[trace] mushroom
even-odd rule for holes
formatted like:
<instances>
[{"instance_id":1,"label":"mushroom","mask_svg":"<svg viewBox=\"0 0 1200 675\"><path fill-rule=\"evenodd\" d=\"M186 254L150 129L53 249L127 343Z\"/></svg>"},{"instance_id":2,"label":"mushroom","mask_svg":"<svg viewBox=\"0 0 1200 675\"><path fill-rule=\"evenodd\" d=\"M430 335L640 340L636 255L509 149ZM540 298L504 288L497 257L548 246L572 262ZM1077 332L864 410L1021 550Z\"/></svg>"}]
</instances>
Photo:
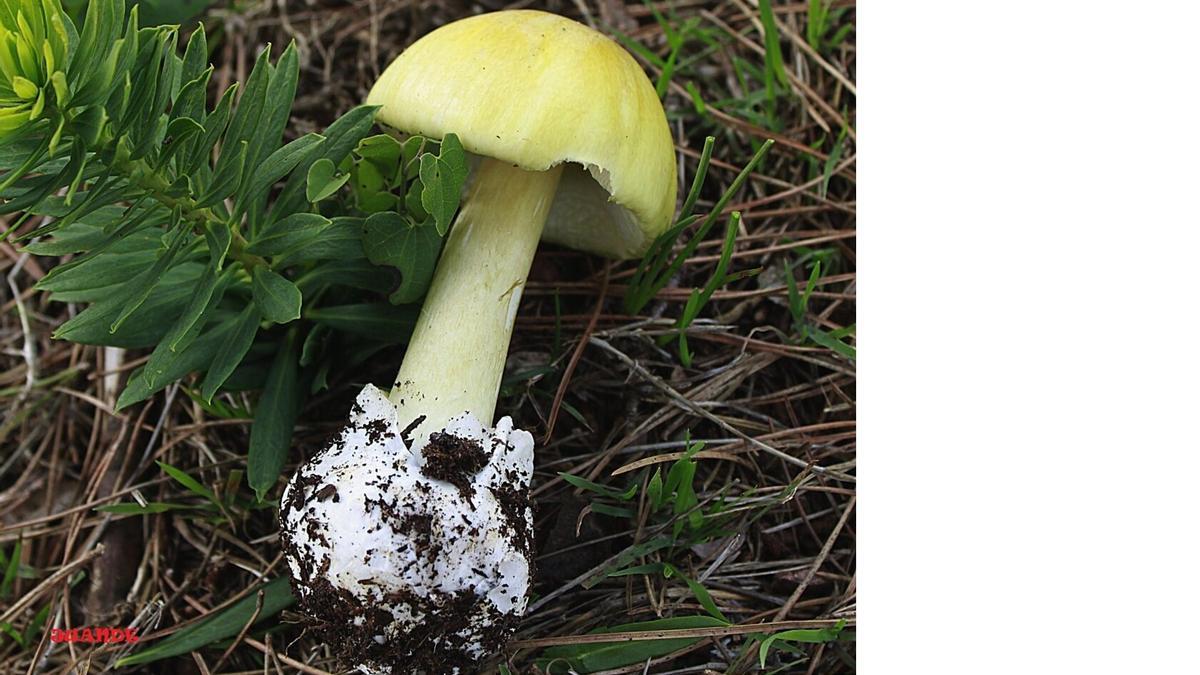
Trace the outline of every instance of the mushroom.
<instances>
[{"instance_id":1,"label":"mushroom","mask_svg":"<svg viewBox=\"0 0 1200 675\"><path fill-rule=\"evenodd\" d=\"M491 427L511 333L534 252L540 239L613 258L638 257L668 227L676 202L674 145L657 92L632 57L608 37L571 20L539 11L513 10L474 16L441 27L414 43L387 68L368 96L381 122L400 131L438 139L454 132L475 161L461 209L451 229L391 394L369 386L360 394L347 428L329 447L301 468L283 493L281 528L301 609L312 616L336 648L367 672L457 672L500 650L526 609L532 557L532 518L528 491L532 472L533 438L505 416Z\"/></svg>"}]
</instances>

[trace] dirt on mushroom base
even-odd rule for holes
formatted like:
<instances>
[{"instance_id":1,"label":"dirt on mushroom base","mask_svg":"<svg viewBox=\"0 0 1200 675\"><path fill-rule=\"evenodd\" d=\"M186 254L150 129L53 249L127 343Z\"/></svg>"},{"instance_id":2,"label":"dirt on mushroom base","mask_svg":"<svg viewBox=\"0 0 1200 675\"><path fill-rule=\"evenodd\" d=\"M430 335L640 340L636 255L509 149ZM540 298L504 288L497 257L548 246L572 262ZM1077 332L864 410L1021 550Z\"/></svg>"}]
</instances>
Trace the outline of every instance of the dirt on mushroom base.
<instances>
[{"instance_id":1,"label":"dirt on mushroom base","mask_svg":"<svg viewBox=\"0 0 1200 675\"><path fill-rule=\"evenodd\" d=\"M480 501L480 491L489 491L495 500L495 529L516 554L532 566L533 536L527 520L531 505L525 478L502 462L514 445L495 434L488 444L447 431L434 433L417 452L423 460L417 470L396 426L388 421L392 409L377 389L373 398L365 391L351 408L351 419L309 462L298 469L281 506L281 539L294 574L292 583L305 626L338 654L340 665L390 673L455 673L460 668L478 665L481 656L499 652L515 630L520 617L499 610L489 595L507 585L476 586L474 581L457 590L418 591L423 575L407 576L412 569L460 568L463 561L454 554L452 540L477 540L484 531L464 515L493 500ZM377 541L384 548L412 551L410 556L401 556L400 569L370 567L364 578L348 580L338 572L348 561L339 562L330 573L336 541L345 542L345 511L325 509L343 499L361 503L365 538L381 530L392 533ZM479 472L492 462L505 483L497 488L478 480ZM366 543L362 564L375 559L382 549ZM430 499L450 489L450 504ZM529 589L523 586L509 598L514 605ZM428 503L442 505L426 513L420 505ZM431 480L411 480L416 470ZM356 489L362 486L373 487L365 494ZM292 528L304 528L300 537Z\"/></svg>"},{"instance_id":2,"label":"dirt on mushroom base","mask_svg":"<svg viewBox=\"0 0 1200 675\"><path fill-rule=\"evenodd\" d=\"M488 456L478 441L442 432L433 432L421 452L425 462L420 472L431 478L444 481L456 486L465 500L470 498L474 492L470 479L485 466L488 460Z\"/></svg>"}]
</instances>

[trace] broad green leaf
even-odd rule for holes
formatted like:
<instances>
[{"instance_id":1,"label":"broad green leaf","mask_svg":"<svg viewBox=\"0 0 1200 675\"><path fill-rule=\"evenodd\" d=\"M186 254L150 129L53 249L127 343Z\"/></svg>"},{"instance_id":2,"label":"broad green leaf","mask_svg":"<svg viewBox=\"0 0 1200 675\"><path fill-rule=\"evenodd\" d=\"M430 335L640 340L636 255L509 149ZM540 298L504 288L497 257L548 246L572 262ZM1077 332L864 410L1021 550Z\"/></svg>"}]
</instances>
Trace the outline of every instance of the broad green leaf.
<instances>
[{"instance_id":1,"label":"broad green leaf","mask_svg":"<svg viewBox=\"0 0 1200 675\"><path fill-rule=\"evenodd\" d=\"M377 107L371 106L359 106L352 109L333 122L323 133L326 140L318 154L320 158L327 159L335 166L343 160L357 144L371 129ZM306 197L309 171L318 158L309 157L297 165L290 175L283 189L272 205L264 222L268 223L309 207L310 202Z\"/></svg>"},{"instance_id":2,"label":"broad green leaf","mask_svg":"<svg viewBox=\"0 0 1200 675\"><path fill-rule=\"evenodd\" d=\"M398 165L402 157L402 147L401 143L388 134L379 134L362 139L355 149L355 153L364 159L368 160L381 170Z\"/></svg>"},{"instance_id":3,"label":"broad green leaf","mask_svg":"<svg viewBox=\"0 0 1200 675\"><path fill-rule=\"evenodd\" d=\"M293 283L275 272L260 266L253 269L252 277L253 297L263 318L276 323L287 323L300 317L302 298L300 291Z\"/></svg>"},{"instance_id":4,"label":"broad green leaf","mask_svg":"<svg viewBox=\"0 0 1200 675\"><path fill-rule=\"evenodd\" d=\"M331 196L347 182L351 176L347 173L338 173L334 162L327 158L322 158L315 161L308 170L307 179L306 196L309 202L319 202Z\"/></svg>"},{"instance_id":5,"label":"broad green leaf","mask_svg":"<svg viewBox=\"0 0 1200 675\"><path fill-rule=\"evenodd\" d=\"M462 189L467 176L467 168L464 151L455 134L448 134L442 141L439 155L435 157L429 153L420 157L421 203L425 211L434 218L439 235L445 235L458 208Z\"/></svg>"},{"instance_id":6,"label":"broad green leaf","mask_svg":"<svg viewBox=\"0 0 1200 675\"><path fill-rule=\"evenodd\" d=\"M256 408L249 442L247 475L249 484L255 491L259 501L263 500L268 491L276 484L290 448L293 430L303 399L299 382L298 359L294 329L288 335L275 357Z\"/></svg>"},{"instance_id":7,"label":"broad green leaf","mask_svg":"<svg viewBox=\"0 0 1200 675\"><path fill-rule=\"evenodd\" d=\"M251 593L240 601L198 623L178 631L146 648L119 660L115 665L119 668L143 664L178 655L186 654L217 641L235 636L253 616L258 605L257 593ZM288 577L279 577L262 586L263 597L257 623L270 618L296 602L291 594Z\"/></svg>"},{"instance_id":8,"label":"broad green leaf","mask_svg":"<svg viewBox=\"0 0 1200 675\"><path fill-rule=\"evenodd\" d=\"M443 239L430 224L417 225L394 212L381 212L368 217L364 223L363 246L370 261L377 265L396 267L402 274L400 285L388 298L394 304L404 304L416 302L425 294L432 279Z\"/></svg>"}]
</instances>

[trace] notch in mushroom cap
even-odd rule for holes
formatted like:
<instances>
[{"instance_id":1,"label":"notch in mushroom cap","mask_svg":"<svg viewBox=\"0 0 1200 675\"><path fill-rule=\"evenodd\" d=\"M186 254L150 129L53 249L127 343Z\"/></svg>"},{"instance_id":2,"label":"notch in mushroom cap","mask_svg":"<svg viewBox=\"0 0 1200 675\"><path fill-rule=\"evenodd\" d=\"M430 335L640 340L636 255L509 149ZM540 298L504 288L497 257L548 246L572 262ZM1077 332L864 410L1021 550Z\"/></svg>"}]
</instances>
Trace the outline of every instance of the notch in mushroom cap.
<instances>
[{"instance_id":1,"label":"notch in mushroom cap","mask_svg":"<svg viewBox=\"0 0 1200 675\"><path fill-rule=\"evenodd\" d=\"M491 424L516 312L538 239L618 258L640 256L670 224L677 192L674 146L662 105L644 72L629 54L609 38L572 20L539 11L511 10L475 16L442 26L413 44L388 67L370 93L368 103L380 106L378 120L401 131L437 138L454 132L467 150L484 158L474 169L463 204L446 243L390 399L397 404L402 420L415 423L414 439L438 429L454 416L469 413L486 426Z\"/></svg>"},{"instance_id":2,"label":"notch in mushroom cap","mask_svg":"<svg viewBox=\"0 0 1200 675\"><path fill-rule=\"evenodd\" d=\"M468 151L538 172L567 162L541 238L547 241L615 258L639 257L670 224L677 190L673 140L658 96L638 63L610 38L574 21L536 10L512 10L480 15L450 23L419 39L389 66L371 90L367 103L380 106L378 120L404 132L437 138L456 133Z\"/></svg>"}]
</instances>

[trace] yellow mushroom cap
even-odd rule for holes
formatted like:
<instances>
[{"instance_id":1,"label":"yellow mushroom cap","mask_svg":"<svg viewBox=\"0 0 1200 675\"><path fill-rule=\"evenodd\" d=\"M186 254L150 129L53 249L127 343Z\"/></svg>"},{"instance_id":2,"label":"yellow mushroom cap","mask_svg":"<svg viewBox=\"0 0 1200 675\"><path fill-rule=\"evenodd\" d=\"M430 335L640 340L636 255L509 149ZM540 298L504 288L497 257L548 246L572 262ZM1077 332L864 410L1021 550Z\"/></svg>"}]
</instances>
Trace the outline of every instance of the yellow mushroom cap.
<instances>
[{"instance_id":1,"label":"yellow mushroom cap","mask_svg":"<svg viewBox=\"0 0 1200 675\"><path fill-rule=\"evenodd\" d=\"M581 24L553 14L531 10L509 10L475 16L447 24L421 38L395 59L371 90L367 103L380 106L378 120L402 131L434 138L456 133L467 150L537 172L567 162L542 239L615 258L637 257L668 227L674 211L677 187L673 141L660 100L640 66L626 51L609 38Z\"/></svg>"}]
</instances>

